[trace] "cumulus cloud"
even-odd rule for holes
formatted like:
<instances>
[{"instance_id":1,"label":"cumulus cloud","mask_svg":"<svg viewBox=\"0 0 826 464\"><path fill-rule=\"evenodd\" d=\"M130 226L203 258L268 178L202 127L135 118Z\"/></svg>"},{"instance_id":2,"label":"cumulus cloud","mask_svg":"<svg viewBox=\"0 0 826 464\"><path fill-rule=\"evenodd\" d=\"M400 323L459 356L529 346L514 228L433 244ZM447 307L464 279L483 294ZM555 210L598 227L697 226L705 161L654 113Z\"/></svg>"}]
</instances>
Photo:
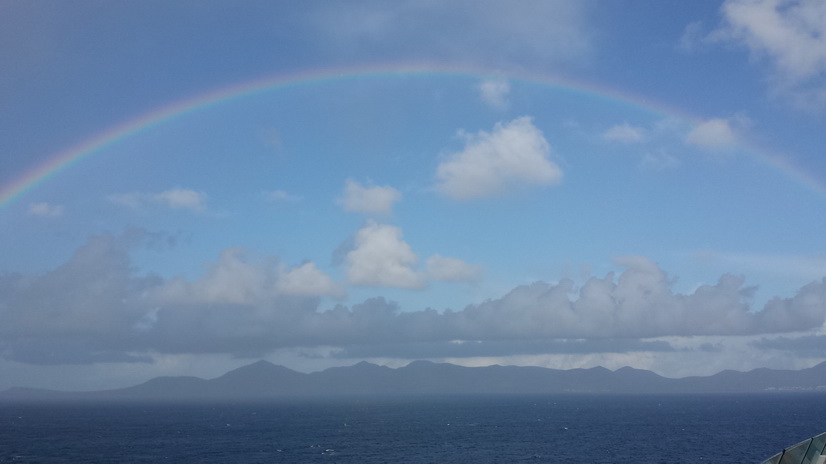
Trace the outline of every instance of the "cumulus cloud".
<instances>
[{"instance_id":1,"label":"cumulus cloud","mask_svg":"<svg viewBox=\"0 0 826 464\"><path fill-rule=\"evenodd\" d=\"M206 193L188 189L182 189L179 188L167 190L159 193L142 193L138 192L108 195L107 199L116 204L134 209L146 207L153 205L160 205L175 209L186 209L194 211L200 211L206 208L207 197Z\"/></svg>"},{"instance_id":2,"label":"cumulus cloud","mask_svg":"<svg viewBox=\"0 0 826 464\"><path fill-rule=\"evenodd\" d=\"M346 256L346 269L349 283L355 285L379 287L391 287L411 289L417 289L425 287L429 281L437 281L454 282L475 280L481 273L481 267L467 263L457 258L443 256L437 253L427 258L424 272L417 270L419 258L410 245L402 239L402 232L400 228L371 221L358 231L350 244Z\"/></svg>"},{"instance_id":3,"label":"cumulus cloud","mask_svg":"<svg viewBox=\"0 0 826 464\"><path fill-rule=\"evenodd\" d=\"M616 125L611 127L604 132L603 131L602 137L607 140L626 143L638 142L643 140L645 137L645 129L625 123L626 124Z\"/></svg>"},{"instance_id":4,"label":"cumulus cloud","mask_svg":"<svg viewBox=\"0 0 826 464\"><path fill-rule=\"evenodd\" d=\"M465 134L465 146L462 151L448 155L446 160L438 165L436 175L437 181L436 190L455 200L469 200L497 195L525 185L549 185L559 183L562 177L562 171L550 158L550 147L542 133L533 123L530 117L521 117L506 123L497 123L490 133L482 131L476 134Z\"/></svg>"},{"instance_id":5,"label":"cumulus cloud","mask_svg":"<svg viewBox=\"0 0 826 464\"><path fill-rule=\"evenodd\" d=\"M340 304L322 311L318 295L334 288L328 278L310 262L288 269L273 259L252 259L238 249L226 249L204 275L193 280L139 274L130 261L129 248L147 243L146 233L94 236L67 263L39 276L0 275L0 357L26 363L43 364L146 361L149 353L222 353L237 356L260 356L280 348L337 347L344 356L383 355L387 357L486 356L547 353L625 353L635 351L673 351L688 337L799 333L813 335L823 326L826 315L826 278L803 286L792 298L773 298L758 312L748 305L755 288L744 286L743 278L724 274L715 284L701 286L689 294L672 290L673 278L646 257L629 256L616 259L625 271L590 278L580 285L568 280L519 286L502 296L455 311L401 311L397 304L377 297L348 307ZM414 256L393 227L374 224L363 229L368 237L356 238L357 245L383 243L386 251L397 254L396 263L374 265L397 274L392 284L421 282L410 267ZM793 342L762 342L771 349L796 349ZM800 349L823 346L820 338L800 341Z\"/></svg>"},{"instance_id":6,"label":"cumulus cloud","mask_svg":"<svg viewBox=\"0 0 826 464\"><path fill-rule=\"evenodd\" d=\"M314 296L327 295L337 297L343 297L345 292L343 287L335 282L326 274L317 268L314 262L308 262L288 270L284 269L280 272L276 287L279 293L290 295L295 295Z\"/></svg>"},{"instance_id":7,"label":"cumulus cloud","mask_svg":"<svg viewBox=\"0 0 826 464\"><path fill-rule=\"evenodd\" d=\"M725 23L709 36L709 40L736 43L746 47L754 59L768 62L772 70L773 82L782 90L787 90L797 95L799 103L826 105L826 3L820 0L727 0L721 8Z\"/></svg>"},{"instance_id":8,"label":"cumulus cloud","mask_svg":"<svg viewBox=\"0 0 826 464\"><path fill-rule=\"evenodd\" d=\"M47 218L54 218L62 216L64 214L65 208L61 205L54 205L47 202L40 202L29 205L28 215Z\"/></svg>"},{"instance_id":9,"label":"cumulus cloud","mask_svg":"<svg viewBox=\"0 0 826 464\"><path fill-rule=\"evenodd\" d=\"M730 147L736 145L737 141L737 137L728 119L714 118L702 122L695 126L686 136L686 143L704 148L715 149L720 149Z\"/></svg>"},{"instance_id":10,"label":"cumulus cloud","mask_svg":"<svg viewBox=\"0 0 826 464\"><path fill-rule=\"evenodd\" d=\"M398 227L370 222L357 232L354 239L354 248L346 254L347 273L348 281L352 284L357 285L383 287L418 288L423 287L425 282L414 268L418 262L418 256L413 251L409 244L402 239L402 231Z\"/></svg>"},{"instance_id":11,"label":"cumulus cloud","mask_svg":"<svg viewBox=\"0 0 826 464\"><path fill-rule=\"evenodd\" d=\"M211 264L205 275L195 281L190 281L181 276L170 280L161 288L157 289L164 301L182 302L249 304L271 300L278 294L277 284L278 274L274 261L250 262L242 248L234 247L222 250L217 261Z\"/></svg>"},{"instance_id":12,"label":"cumulus cloud","mask_svg":"<svg viewBox=\"0 0 826 464\"><path fill-rule=\"evenodd\" d=\"M389 186L379 186L365 187L350 178L345 181L345 186L343 194L337 201L347 211L368 214L391 215L393 204L401 200L402 196L399 191Z\"/></svg>"},{"instance_id":13,"label":"cumulus cloud","mask_svg":"<svg viewBox=\"0 0 826 464\"><path fill-rule=\"evenodd\" d=\"M506 79L499 78L495 79L487 79L481 82L478 87L482 100L489 105L495 108L501 109L507 107L508 103L508 96L510 92L510 85Z\"/></svg>"}]
</instances>

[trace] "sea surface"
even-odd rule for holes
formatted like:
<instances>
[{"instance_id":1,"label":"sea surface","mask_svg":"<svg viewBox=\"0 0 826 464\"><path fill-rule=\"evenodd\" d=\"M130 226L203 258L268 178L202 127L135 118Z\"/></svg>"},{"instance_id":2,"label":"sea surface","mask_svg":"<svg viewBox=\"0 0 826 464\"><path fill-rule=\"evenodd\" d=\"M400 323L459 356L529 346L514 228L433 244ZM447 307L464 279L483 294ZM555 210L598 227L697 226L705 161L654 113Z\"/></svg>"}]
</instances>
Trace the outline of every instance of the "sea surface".
<instances>
[{"instance_id":1,"label":"sea surface","mask_svg":"<svg viewBox=\"0 0 826 464\"><path fill-rule=\"evenodd\" d=\"M47 405L0 404L0 463L477 463L759 463L782 449L826 430L826 394L772 394L762 395L624 396L591 396L587 395L438 397L330 400L250 404L171 405L167 404Z\"/></svg>"}]
</instances>

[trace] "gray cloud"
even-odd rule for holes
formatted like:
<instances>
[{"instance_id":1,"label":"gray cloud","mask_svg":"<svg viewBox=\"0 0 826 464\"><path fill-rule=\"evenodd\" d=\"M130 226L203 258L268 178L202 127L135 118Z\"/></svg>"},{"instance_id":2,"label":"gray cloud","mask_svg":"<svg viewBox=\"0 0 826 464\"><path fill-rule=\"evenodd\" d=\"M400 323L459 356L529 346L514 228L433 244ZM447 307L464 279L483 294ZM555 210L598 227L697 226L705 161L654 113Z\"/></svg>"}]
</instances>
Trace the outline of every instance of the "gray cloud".
<instances>
[{"instance_id":1,"label":"gray cloud","mask_svg":"<svg viewBox=\"0 0 826 464\"><path fill-rule=\"evenodd\" d=\"M791 352L800 357L821 358L826 356L826 335L809 335L793 338L787 337L765 338L752 342L752 346L761 349L775 350Z\"/></svg>"},{"instance_id":2,"label":"gray cloud","mask_svg":"<svg viewBox=\"0 0 826 464\"><path fill-rule=\"evenodd\" d=\"M769 334L809 330L822 327L826 313L826 279L805 285L792 298L773 298L761 311L753 312L747 303L755 288L745 287L743 278L724 274L716 284L701 286L689 294L674 293L669 276L649 259L631 256L616 259L625 272L587 279L579 288L570 279L555 283L540 282L515 288L502 297L454 311L403 311L396 304L379 297L322 312L320 296L284 292L279 284L284 268L274 259L251 259L237 249L227 249L199 280L139 275L130 263L129 250L136 246L152 246L160 237L140 231L93 237L65 264L40 276L7 275L0 277L0 355L7 359L37 364L143 361L148 353L224 353L240 356L259 356L283 347L341 347L340 356L376 355L410 357L419 355L468 356L550 353L669 351L669 343L638 340L666 336ZM302 288L316 288L307 279L326 277L315 269L301 278Z\"/></svg>"},{"instance_id":3,"label":"gray cloud","mask_svg":"<svg viewBox=\"0 0 826 464\"><path fill-rule=\"evenodd\" d=\"M520 340L419 342L346 346L333 354L336 358L349 359L390 357L405 359L483 357L493 357L517 355L560 354L617 353L642 352L670 352L676 350L666 341L649 341L633 339L601 339L579 340L551 339L549 340Z\"/></svg>"}]
</instances>

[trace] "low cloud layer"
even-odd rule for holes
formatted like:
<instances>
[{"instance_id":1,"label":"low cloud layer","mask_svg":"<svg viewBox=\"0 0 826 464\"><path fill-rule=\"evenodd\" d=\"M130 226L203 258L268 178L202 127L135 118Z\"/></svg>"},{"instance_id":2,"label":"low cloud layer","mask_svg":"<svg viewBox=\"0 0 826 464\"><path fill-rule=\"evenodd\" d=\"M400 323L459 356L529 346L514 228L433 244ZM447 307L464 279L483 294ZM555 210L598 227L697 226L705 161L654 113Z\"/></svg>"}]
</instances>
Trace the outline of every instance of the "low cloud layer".
<instances>
[{"instance_id":1,"label":"low cloud layer","mask_svg":"<svg viewBox=\"0 0 826 464\"><path fill-rule=\"evenodd\" d=\"M129 249L151 240L147 233L127 236L105 235L91 238L67 263L45 274L33 276L7 275L0 277L0 357L33 364L87 363L109 361L145 361L149 353L223 353L238 356L260 356L276 349L292 347L339 347L339 356L380 355L390 357L507 355L546 352L622 352L630 350L670 351L670 344L645 342L655 337L673 336L774 334L815 330L823 326L826 315L826 278L803 286L792 298L774 298L756 312L748 304L754 288L744 286L743 278L724 274L715 284L701 286L687 295L672 291L672 278L647 258L631 256L616 259L625 272L590 278L579 286L569 279L555 283L539 282L515 288L503 296L456 311L439 312L432 310L402 311L395 303L379 298L322 311L320 295L337 293L341 289L311 263L289 268L272 259L252 259L238 249L227 249L202 277L193 280L136 274L130 262ZM389 243L400 240L393 230L375 224L368 232L386 233Z\"/></svg>"}]
</instances>

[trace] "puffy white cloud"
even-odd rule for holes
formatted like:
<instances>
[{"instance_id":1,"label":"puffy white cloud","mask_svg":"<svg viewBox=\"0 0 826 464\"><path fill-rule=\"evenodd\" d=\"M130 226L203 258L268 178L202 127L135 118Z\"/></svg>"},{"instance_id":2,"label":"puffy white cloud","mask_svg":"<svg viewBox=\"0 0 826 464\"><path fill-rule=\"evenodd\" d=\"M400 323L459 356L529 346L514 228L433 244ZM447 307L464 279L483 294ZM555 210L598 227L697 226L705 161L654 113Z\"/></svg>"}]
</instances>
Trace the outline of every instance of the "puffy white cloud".
<instances>
[{"instance_id":1,"label":"puffy white cloud","mask_svg":"<svg viewBox=\"0 0 826 464\"><path fill-rule=\"evenodd\" d=\"M411 248L402 238L402 231L398 227L370 222L356 233L354 240L354 248L347 253L346 260L348 281L352 284L358 285L384 287L421 288L425 283L423 279L414 268L418 262L418 257Z\"/></svg>"},{"instance_id":2,"label":"puffy white cloud","mask_svg":"<svg viewBox=\"0 0 826 464\"><path fill-rule=\"evenodd\" d=\"M29 205L28 215L47 218L54 218L62 216L66 209L61 205L54 205L47 202L40 202Z\"/></svg>"},{"instance_id":3,"label":"puffy white cloud","mask_svg":"<svg viewBox=\"0 0 826 464\"><path fill-rule=\"evenodd\" d=\"M702 122L694 127L686 136L687 143L705 148L718 149L734 146L737 142L737 137L728 119L714 118Z\"/></svg>"},{"instance_id":4,"label":"puffy white cloud","mask_svg":"<svg viewBox=\"0 0 826 464\"><path fill-rule=\"evenodd\" d=\"M175 209L186 209L196 211L204 210L206 206L207 197L206 193L188 189L178 189L167 190L159 193L142 193L138 192L108 195L107 199L111 202L134 209L148 206L154 204L161 205Z\"/></svg>"},{"instance_id":5,"label":"puffy white cloud","mask_svg":"<svg viewBox=\"0 0 826 464\"><path fill-rule=\"evenodd\" d=\"M612 126L604 132L603 131L602 137L607 140L628 143L637 142L642 141L645 137L645 129L640 127L634 126L624 123L624 124Z\"/></svg>"},{"instance_id":6,"label":"puffy white cloud","mask_svg":"<svg viewBox=\"0 0 826 464\"><path fill-rule=\"evenodd\" d=\"M465 147L461 152L450 154L445 161L438 165L436 174L437 182L436 188L440 193L457 200L468 200L496 195L526 185L551 185L559 182L562 177L562 171L550 158L550 147L540 130L534 126L530 117L521 117L506 123L497 123L490 133L482 131L476 134L466 134Z\"/></svg>"},{"instance_id":7,"label":"puffy white cloud","mask_svg":"<svg viewBox=\"0 0 826 464\"><path fill-rule=\"evenodd\" d=\"M794 91L800 98L798 102L821 105L826 104L826 3L821 0L727 0L721 8L725 21L724 25L709 36L709 40L737 42L748 48L754 58L767 60L773 68L774 83L782 89Z\"/></svg>"},{"instance_id":8,"label":"puffy white cloud","mask_svg":"<svg viewBox=\"0 0 826 464\"><path fill-rule=\"evenodd\" d=\"M510 90L510 86L507 79L497 78L495 79L487 79L481 82L478 87L482 100L492 107L501 109L506 107L508 104L508 97Z\"/></svg>"},{"instance_id":9,"label":"puffy white cloud","mask_svg":"<svg viewBox=\"0 0 826 464\"><path fill-rule=\"evenodd\" d=\"M276 287L279 293L290 295L318 296L323 295L338 297L344 296L345 290L341 285L337 284L326 274L317 268L314 262L308 262L288 270L282 270L279 274Z\"/></svg>"},{"instance_id":10,"label":"puffy white cloud","mask_svg":"<svg viewBox=\"0 0 826 464\"><path fill-rule=\"evenodd\" d=\"M481 267L467 263L459 259L450 257L446 257L439 254L435 254L426 259L426 272L429 279L440 281L469 281L478 278L481 272Z\"/></svg>"},{"instance_id":11,"label":"puffy white cloud","mask_svg":"<svg viewBox=\"0 0 826 464\"><path fill-rule=\"evenodd\" d=\"M399 191L389 186L379 186L365 187L351 179L346 179L343 195L336 201L347 211L369 214L391 215L393 204L401 200L402 196Z\"/></svg>"}]
</instances>

